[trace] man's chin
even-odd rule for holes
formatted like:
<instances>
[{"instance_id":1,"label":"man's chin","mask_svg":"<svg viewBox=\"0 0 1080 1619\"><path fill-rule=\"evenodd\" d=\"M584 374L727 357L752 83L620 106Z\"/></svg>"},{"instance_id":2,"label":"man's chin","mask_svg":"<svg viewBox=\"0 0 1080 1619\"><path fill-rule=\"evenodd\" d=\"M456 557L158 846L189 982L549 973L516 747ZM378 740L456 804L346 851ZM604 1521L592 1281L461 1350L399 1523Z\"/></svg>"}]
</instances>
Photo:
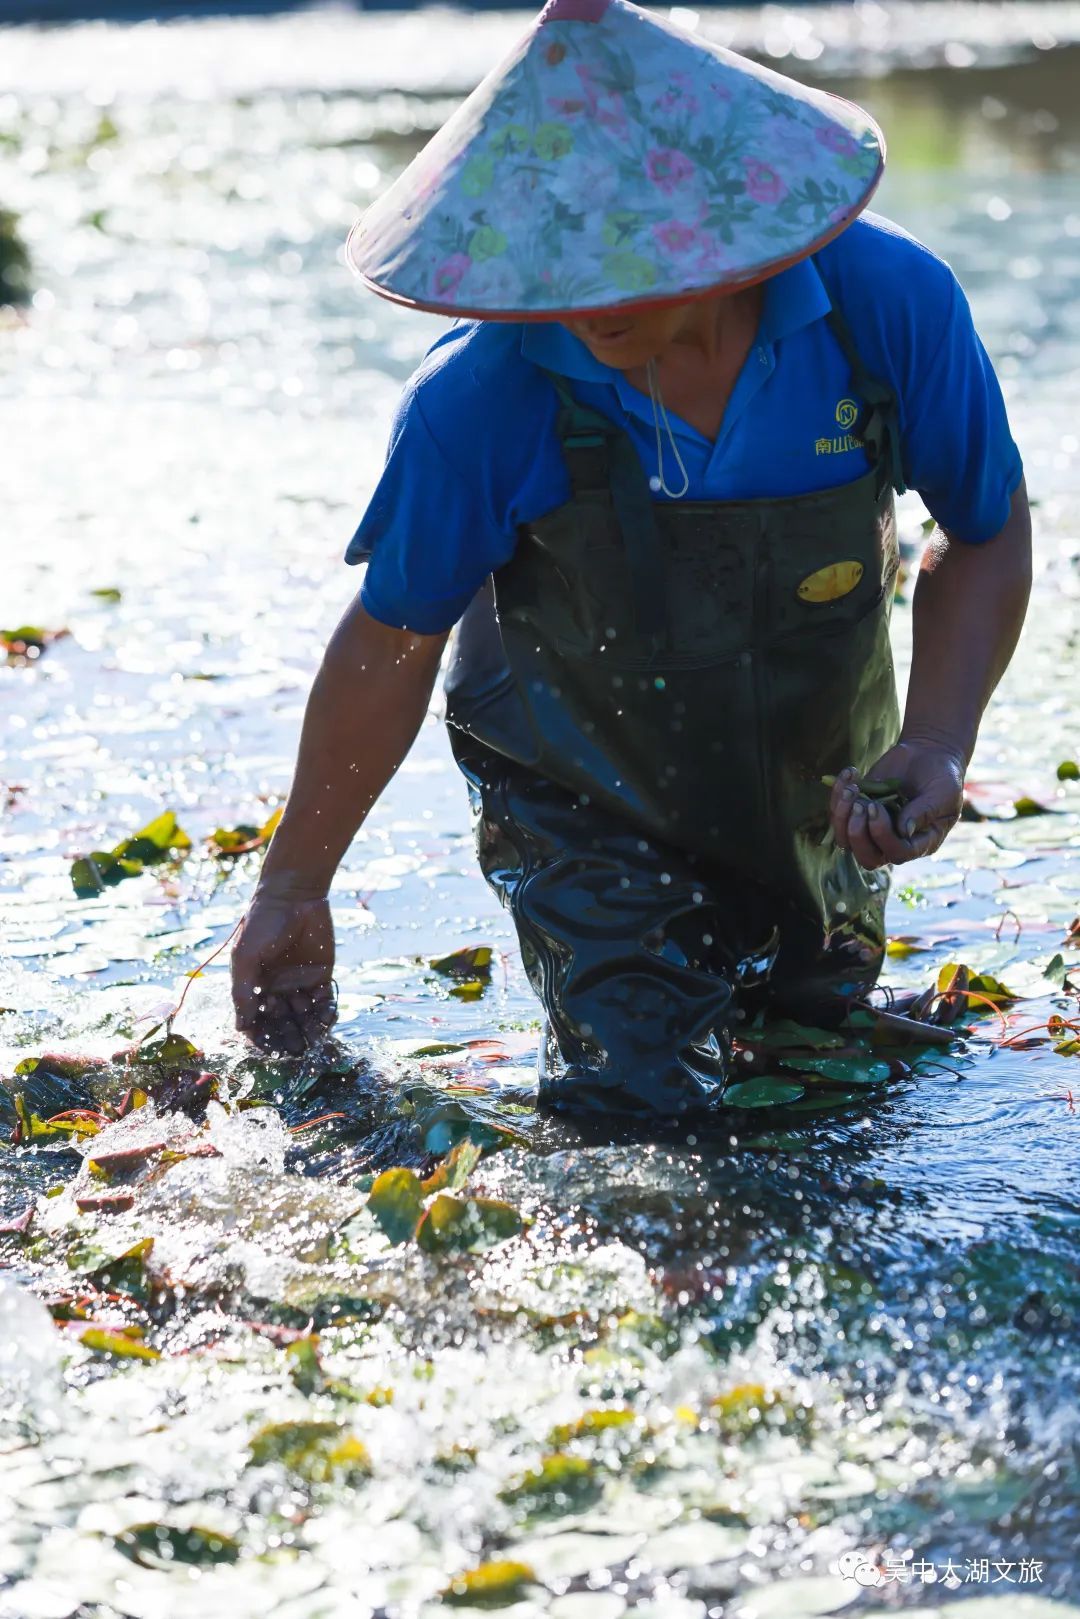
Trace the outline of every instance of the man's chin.
<instances>
[{"instance_id":1,"label":"man's chin","mask_svg":"<svg viewBox=\"0 0 1080 1619\"><path fill-rule=\"evenodd\" d=\"M625 372L643 368L654 355L646 346L630 338L619 338L609 341L601 342L595 339L586 340L586 345L593 357L602 364Z\"/></svg>"}]
</instances>

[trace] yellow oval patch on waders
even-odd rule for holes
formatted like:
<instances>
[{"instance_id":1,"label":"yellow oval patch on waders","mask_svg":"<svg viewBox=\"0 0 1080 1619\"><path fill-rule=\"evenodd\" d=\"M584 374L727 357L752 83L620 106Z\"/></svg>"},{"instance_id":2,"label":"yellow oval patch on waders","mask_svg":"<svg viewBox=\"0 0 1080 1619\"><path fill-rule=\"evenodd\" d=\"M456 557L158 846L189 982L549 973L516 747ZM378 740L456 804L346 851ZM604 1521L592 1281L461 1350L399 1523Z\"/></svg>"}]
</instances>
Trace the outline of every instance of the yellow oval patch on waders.
<instances>
[{"instance_id":1,"label":"yellow oval patch on waders","mask_svg":"<svg viewBox=\"0 0 1080 1619\"><path fill-rule=\"evenodd\" d=\"M863 564L856 561L847 561L826 566L809 575L797 586L797 596L804 601L814 603L826 603L846 596L859 584L864 572Z\"/></svg>"}]
</instances>

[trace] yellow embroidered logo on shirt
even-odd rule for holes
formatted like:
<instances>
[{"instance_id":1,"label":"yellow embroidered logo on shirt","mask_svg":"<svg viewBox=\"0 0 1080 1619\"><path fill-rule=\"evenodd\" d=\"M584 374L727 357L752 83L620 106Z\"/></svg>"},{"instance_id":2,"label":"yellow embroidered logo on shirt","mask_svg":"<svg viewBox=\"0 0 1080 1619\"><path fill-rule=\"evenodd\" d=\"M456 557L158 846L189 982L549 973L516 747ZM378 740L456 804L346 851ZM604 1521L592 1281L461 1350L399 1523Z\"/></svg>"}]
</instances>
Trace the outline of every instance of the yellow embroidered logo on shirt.
<instances>
[{"instance_id":1,"label":"yellow embroidered logo on shirt","mask_svg":"<svg viewBox=\"0 0 1080 1619\"><path fill-rule=\"evenodd\" d=\"M815 442L815 455L840 454L863 447L863 441L848 431L839 436L818 438ZM856 402L848 398L844 398L837 403L834 414L837 424L843 428L849 429L855 425L859 415L859 408Z\"/></svg>"}]
</instances>

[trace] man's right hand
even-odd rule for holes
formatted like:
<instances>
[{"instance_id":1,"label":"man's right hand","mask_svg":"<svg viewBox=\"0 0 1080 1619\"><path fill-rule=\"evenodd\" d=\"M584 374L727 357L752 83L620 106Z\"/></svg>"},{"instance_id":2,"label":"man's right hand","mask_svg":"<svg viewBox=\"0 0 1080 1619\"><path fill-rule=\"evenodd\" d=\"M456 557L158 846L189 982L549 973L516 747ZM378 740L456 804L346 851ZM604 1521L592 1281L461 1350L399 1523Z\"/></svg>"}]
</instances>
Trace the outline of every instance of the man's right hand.
<instances>
[{"instance_id":1,"label":"man's right hand","mask_svg":"<svg viewBox=\"0 0 1080 1619\"><path fill-rule=\"evenodd\" d=\"M246 914L232 952L232 986L237 1028L264 1051L298 1055L324 1035L336 1019L336 1003L333 983L334 935L329 903L325 898L303 898L287 892L259 888Z\"/></svg>"}]
</instances>

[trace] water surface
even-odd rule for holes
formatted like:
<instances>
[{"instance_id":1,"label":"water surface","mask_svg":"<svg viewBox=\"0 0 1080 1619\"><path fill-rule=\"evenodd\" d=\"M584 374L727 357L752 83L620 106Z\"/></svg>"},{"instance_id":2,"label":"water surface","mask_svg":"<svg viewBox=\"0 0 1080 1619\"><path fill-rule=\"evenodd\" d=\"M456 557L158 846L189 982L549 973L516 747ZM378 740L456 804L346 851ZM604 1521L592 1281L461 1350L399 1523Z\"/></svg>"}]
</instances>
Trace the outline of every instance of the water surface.
<instances>
[{"instance_id":1,"label":"water surface","mask_svg":"<svg viewBox=\"0 0 1080 1619\"><path fill-rule=\"evenodd\" d=\"M176 1025L220 1079L219 1100L193 1120L160 1096L88 1141L0 1147L0 1223L35 1211L27 1233L2 1236L1 1359L0 1615L435 1616L449 1581L489 1557L532 1569L503 1612L568 1619L829 1613L847 1602L936 1606L997 1598L1002 1615L1075 1612L1080 1272L1075 1056L1057 1055L1044 1032L1009 1048L993 1015L886 1100L836 1116L763 1118L733 1141L589 1143L531 1111L535 1014L509 929L472 865L466 805L435 713L335 883L342 1016L337 1053L289 1071L251 1064L230 1032L223 958L187 977L228 934L251 889L257 854L223 868L201 844L213 828L263 820L286 788L302 704L325 637L358 582L339 558L376 477L397 389L441 325L358 293L339 250L352 218L514 35L521 18L345 16L0 34L0 196L22 212L40 277L34 305L0 330L0 432L6 547L0 621L71 630L29 667L4 668L0 1073L44 1051L112 1056L188 996ZM939 857L902 873L891 928L928 948L890 964L890 982L915 986L958 959L1032 996L1008 1011L1009 1034L1078 1008L1042 976L1079 909L1080 791L1054 773L1077 748L1080 105L1074 93L1078 8L936 6L713 13L702 26L866 101L887 130L891 160L879 206L955 264L1004 384L1035 502L1039 579L1025 643L989 718L972 771L976 802L1004 818L962 825ZM531 1223L523 1234L461 1258L388 1245L365 1204L371 1174L397 1163L429 1168L478 1120L513 1137L474 1169L466 1190L505 1200ZM169 808L196 845L187 860L81 901L69 884L70 858L116 842ZM149 1145L177 1155L133 1174L130 1210L80 1213L92 1154ZM98 1079L39 1078L38 1112L118 1100L133 1076L123 1062ZM845 1553L885 1548L923 1560L923 1572L868 1591L836 1570ZM466 944L494 947L494 970L479 999L461 999L428 962ZM156 1359L94 1350L83 1336L123 1329ZM907 498L901 526L914 547L924 513ZM330 1429L266 1437L267 1424L314 1422ZM1052 813L1012 819L1022 794Z\"/></svg>"}]
</instances>

